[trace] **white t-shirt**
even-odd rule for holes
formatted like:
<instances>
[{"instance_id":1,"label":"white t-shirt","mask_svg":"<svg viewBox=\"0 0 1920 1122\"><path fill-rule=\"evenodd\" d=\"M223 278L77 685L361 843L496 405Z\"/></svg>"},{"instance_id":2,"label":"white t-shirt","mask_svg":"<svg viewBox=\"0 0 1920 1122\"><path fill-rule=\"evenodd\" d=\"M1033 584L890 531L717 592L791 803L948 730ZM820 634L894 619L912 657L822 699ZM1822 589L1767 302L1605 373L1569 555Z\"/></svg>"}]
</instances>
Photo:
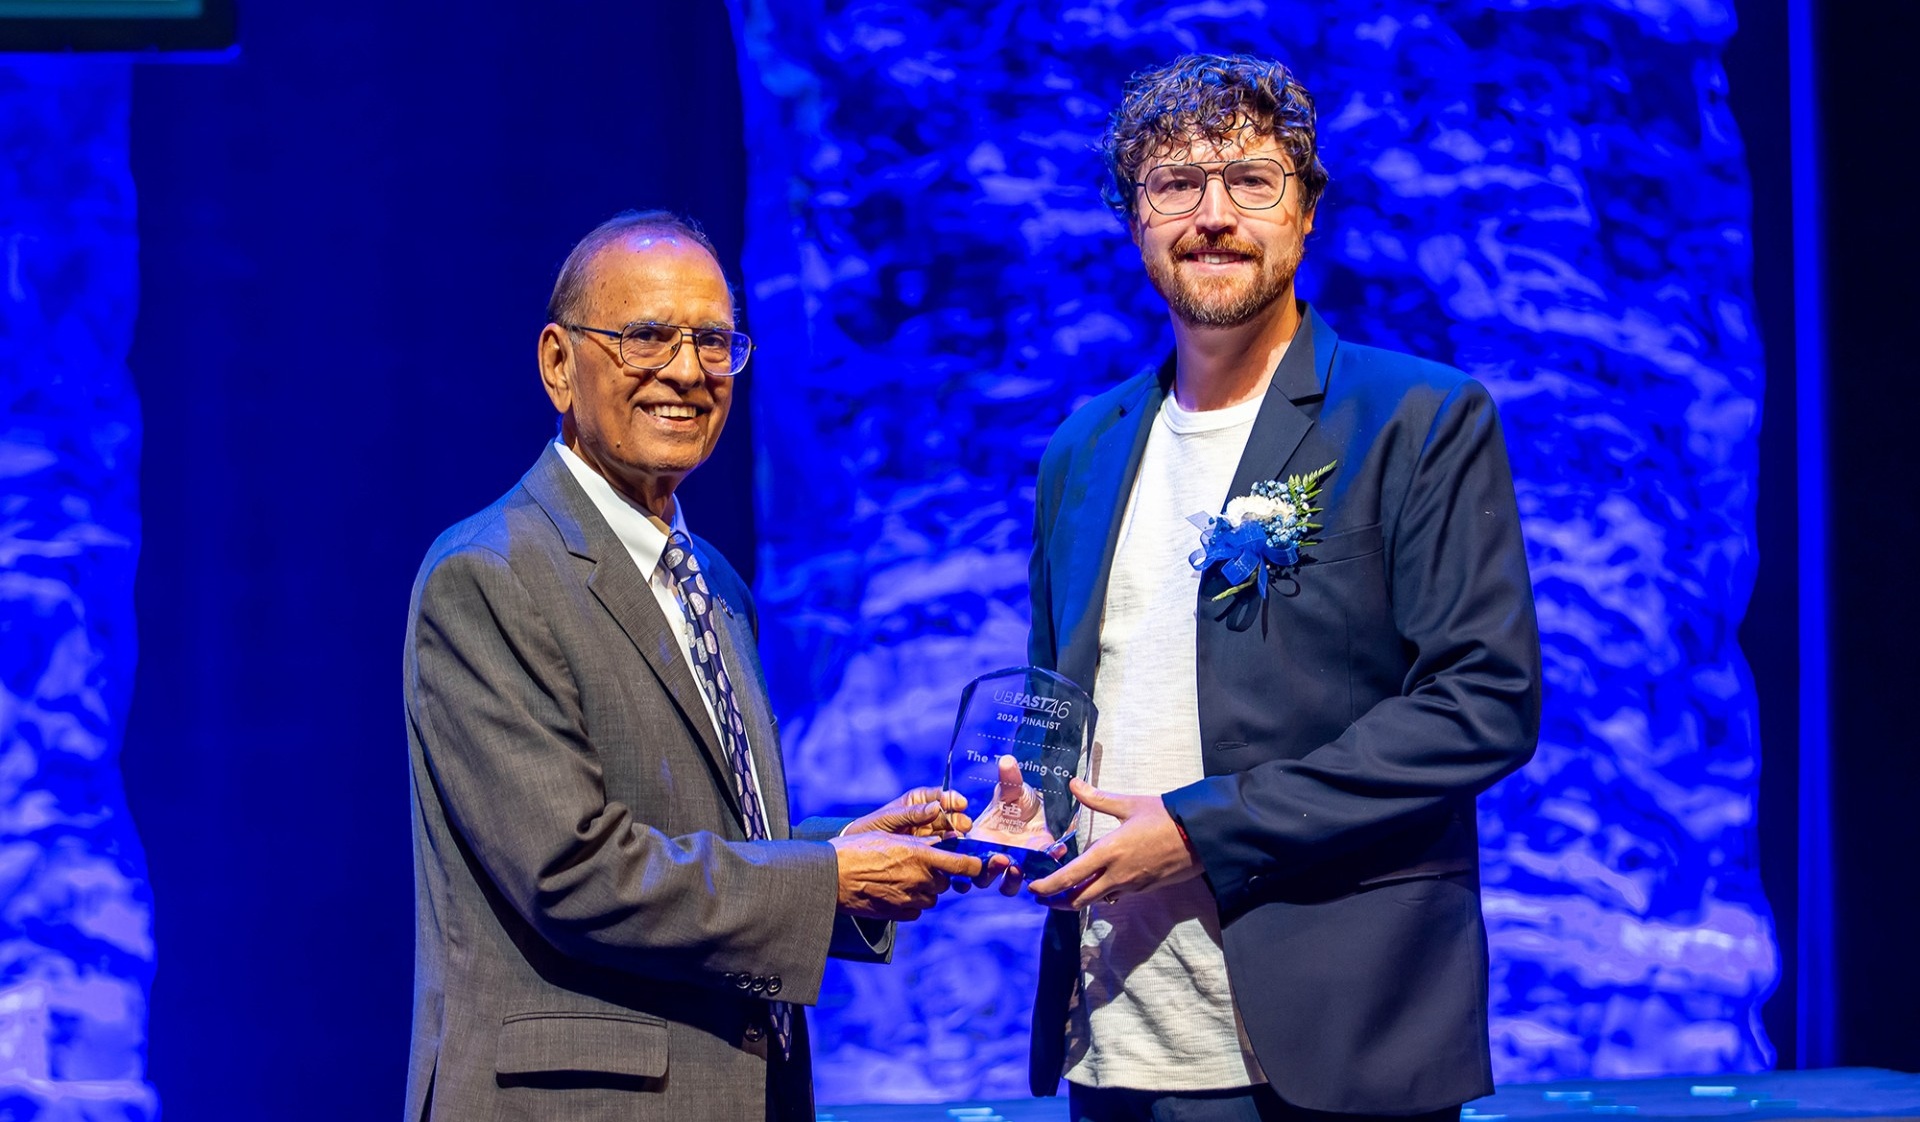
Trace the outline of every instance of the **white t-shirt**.
<instances>
[{"instance_id":1,"label":"white t-shirt","mask_svg":"<svg viewBox=\"0 0 1920 1122\"><path fill-rule=\"evenodd\" d=\"M1201 533L1188 516L1221 511L1261 403L1261 397L1221 410L1189 413L1168 395L1153 424L1118 540L1104 608L1094 698L1100 717L1089 777L1097 787L1124 794L1161 794L1204 778L1196 679L1196 620L1200 575L1188 562ZM1217 909L1203 881L1197 878L1149 892L1122 896L1112 906L1096 902L1083 912L1079 987L1069 1024L1067 1079L1082 1086L1177 1091L1224 1089L1265 1082L1236 1014L1224 962ZM1118 826L1115 818L1083 810L1079 825L1086 845Z\"/></svg>"}]
</instances>

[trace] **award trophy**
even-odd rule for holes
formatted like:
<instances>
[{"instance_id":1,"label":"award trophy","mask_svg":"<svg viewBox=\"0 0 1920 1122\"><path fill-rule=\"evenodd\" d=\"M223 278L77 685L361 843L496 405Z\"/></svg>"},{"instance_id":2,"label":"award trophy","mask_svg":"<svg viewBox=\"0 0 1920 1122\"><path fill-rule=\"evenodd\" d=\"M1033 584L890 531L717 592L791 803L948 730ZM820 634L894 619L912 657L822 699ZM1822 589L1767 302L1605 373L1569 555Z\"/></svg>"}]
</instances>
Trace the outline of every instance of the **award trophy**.
<instances>
[{"instance_id":1,"label":"award trophy","mask_svg":"<svg viewBox=\"0 0 1920 1122\"><path fill-rule=\"evenodd\" d=\"M965 795L974 825L966 835L945 840L939 846L982 858L1003 853L1031 880L1048 875L1077 852L1070 830L1079 806L1068 789L1068 781L1080 773L1092 742L1097 715L1091 697L1074 682L1052 671L1030 666L997 671L975 679L962 691L943 787Z\"/></svg>"}]
</instances>

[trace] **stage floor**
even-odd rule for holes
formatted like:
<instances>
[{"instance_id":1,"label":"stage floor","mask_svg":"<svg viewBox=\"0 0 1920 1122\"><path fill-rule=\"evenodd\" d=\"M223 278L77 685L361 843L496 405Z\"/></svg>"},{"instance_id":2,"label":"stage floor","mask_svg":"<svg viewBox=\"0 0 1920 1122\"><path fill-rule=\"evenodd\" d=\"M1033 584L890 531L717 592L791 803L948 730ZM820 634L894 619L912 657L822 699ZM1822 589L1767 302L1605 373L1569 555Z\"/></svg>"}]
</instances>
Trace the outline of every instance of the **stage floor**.
<instances>
[{"instance_id":1,"label":"stage floor","mask_svg":"<svg viewBox=\"0 0 1920 1122\"><path fill-rule=\"evenodd\" d=\"M1626 1115L1642 1122L1675 1119L1750 1118L1775 1119L1920 1119L1920 1075L1865 1068L1760 1073L1741 1076L1619 1080L1583 1080L1504 1087L1467 1107L1462 1122L1530 1122L1549 1119L1578 1119ZM1065 1098L948 1104L825 1106L817 1113L821 1122L1063 1122L1067 1118Z\"/></svg>"}]
</instances>

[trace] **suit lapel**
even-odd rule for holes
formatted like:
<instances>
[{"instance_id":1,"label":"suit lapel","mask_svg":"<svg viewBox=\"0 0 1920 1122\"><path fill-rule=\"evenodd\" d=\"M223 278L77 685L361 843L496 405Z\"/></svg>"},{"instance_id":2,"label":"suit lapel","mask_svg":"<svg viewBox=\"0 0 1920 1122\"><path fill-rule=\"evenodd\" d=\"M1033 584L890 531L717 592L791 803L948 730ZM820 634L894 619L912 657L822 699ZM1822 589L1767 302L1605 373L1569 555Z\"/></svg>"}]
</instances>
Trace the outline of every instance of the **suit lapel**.
<instances>
[{"instance_id":1,"label":"suit lapel","mask_svg":"<svg viewBox=\"0 0 1920 1122\"><path fill-rule=\"evenodd\" d=\"M1316 421L1303 406L1315 406L1324 395L1337 337L1309 306L1295 336L1276 369L1221 508L1234 497L1249 494L1254 483L1284 476L1290 460ZM1310 463L1300 473L1321 467Z\"/></svg>"},{"instance_id":2,"label":"suit lapel","mask_svg":"<svg viewBox=\"0 0 1920 1122\"><path fill-rule=\"evenodd\" d=\"M1131 494L1153 421L1165 397L1172 375L1171 358L1156 377L1144 379L1138 391L1122 400L1111 419L1094 440L1083 469L1076 472L1078 487L1067 495L1058 532L1066 533L1067 551L1057 570L1065 576L1061 620L1062 645L1059 672L1091 693L1098 661L1099 633L1110 571L1127 500Z\"/></svg>"},{"instance_id":3,"label":"suit lapel","mask_svg":"<svg viewBox=\"0 0 1920 1122\"><path fill-rule=\"evenodd\" d=\"M732 778L732 768L706 710L691 669L644 576L550 445L521 483L546 512L565 541L570 552L594 564L587 585L644 658L709 757L726 800L737 819L741 814Z\"/></svg>"},{"instance_id":4,"label":"suit lapel","mask_svg":"<svg viewBox=\"0 0 1920 1122\"><path fill-rule=\"evenodd\" d=\"M1172 383L1175 367L1171 356L1153 379L1146 379L1136 393L1123 399L1108 424L1096 435L1083 467L1076 470L1065 499L1058 533L1065 532L1067 546L1054 571L1063 573L1060 672L1091 692L1098 663L1100 623L1127 498L1131 495L1153 422ZM1279 476L1314 424L1314 412L1326 389L1337 337L1312 308L1304 305L1302 323L1275 372L1222 507L1233 496L1249 493L1254 482Z\"/></svg>"}]
</instances>

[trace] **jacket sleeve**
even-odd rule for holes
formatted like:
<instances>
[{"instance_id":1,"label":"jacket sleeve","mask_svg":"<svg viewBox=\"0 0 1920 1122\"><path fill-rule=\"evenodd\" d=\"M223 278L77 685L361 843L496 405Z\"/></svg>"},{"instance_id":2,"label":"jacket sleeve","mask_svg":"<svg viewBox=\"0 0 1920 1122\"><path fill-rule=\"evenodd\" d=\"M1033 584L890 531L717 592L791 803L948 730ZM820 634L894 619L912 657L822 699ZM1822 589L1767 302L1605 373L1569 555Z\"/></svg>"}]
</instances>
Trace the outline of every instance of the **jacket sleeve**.
<instances>
[{"instance_id":1,"label":"jacket sleeve","mask_svg":"<svg viewBox=\"0 0 1920 1122\"><path fill-rule=\"evenodd\" d=\"M1364 712L1338 738L1297 759L1269 761L1239 773L1212 777L1166 794L1164 803L1188 833L1222 909L1233 908L1259 878L1290 877L1374 844L1479 793L1522 765L1534 751L1540 720L1540 656L1533 600L1508 462L1493 402L1481 385L1468 379L1441 402L1415 461L1404 504L1391 524L1386 547L1393 620L1411 659L1401 692Z\"/></svg>"},{"instance_id":2,"label":"jacket sleeve","mask_svg":"<svg viewBox=\"0 0 1920 1122\"><path fill-rule=\"evenodd\" d=\"M882 964L890 963L897 935L896 925L892 922L845 915L836 917L828 956L849 961ZM795 838L824 841L840 835L854 819L846 817L814 816L792 827Z\"/></svg>"},{"instance_id":3,"label":"jacket sleeve","mask_svg":"<svg viewBox=\"0 0 1920 1122\"><path fill-rule=\"evenodd\" d=\"M780 980L780 997L808 1004L816 999L835 916L838 862L831 846L811 841L729 841L706 831L671 838L607 796L597 752L584 726L575 677L539 608L505 557L490 549L467 545L441 558L424 577L409 641L408 714L451 826L505 902L550 944L567 955L608 968L733 991L737 975Z\"/></svg>"}]
</instances>

